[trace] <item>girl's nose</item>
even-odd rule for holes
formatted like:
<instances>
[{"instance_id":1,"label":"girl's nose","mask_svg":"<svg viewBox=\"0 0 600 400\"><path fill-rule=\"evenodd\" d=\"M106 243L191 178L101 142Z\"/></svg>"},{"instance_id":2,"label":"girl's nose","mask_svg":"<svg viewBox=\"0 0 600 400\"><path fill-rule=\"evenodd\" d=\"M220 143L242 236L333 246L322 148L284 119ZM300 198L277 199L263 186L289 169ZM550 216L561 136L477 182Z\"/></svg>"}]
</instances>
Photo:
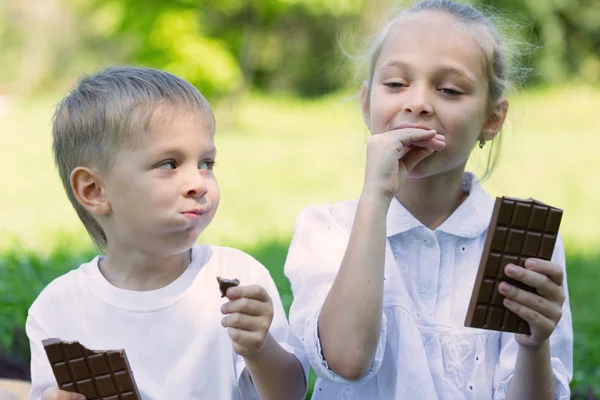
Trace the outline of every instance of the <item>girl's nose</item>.
<instances>
[{"instance_id":1,"label":"girl's nose","mask_svg":"<svg viewBox=\"0 0 600 400\"><path fill-rule=\"evenodd\" d=\"M425 89L426 88L415 87L409 91L409 95L403 107L403 111L406 113L411 113L417 116L428 116L433 114L433 108L428 98L428 94Z\"/></svg>"}]
</instances>

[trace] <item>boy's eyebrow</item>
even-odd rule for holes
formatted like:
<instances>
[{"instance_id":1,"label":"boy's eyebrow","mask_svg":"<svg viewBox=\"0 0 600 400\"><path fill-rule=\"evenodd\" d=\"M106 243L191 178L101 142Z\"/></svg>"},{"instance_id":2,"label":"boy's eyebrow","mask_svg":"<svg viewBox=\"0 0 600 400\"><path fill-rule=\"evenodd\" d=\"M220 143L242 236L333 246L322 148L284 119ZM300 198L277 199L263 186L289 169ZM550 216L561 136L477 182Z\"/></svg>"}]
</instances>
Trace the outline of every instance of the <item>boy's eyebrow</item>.
<instances>
[{"instance_id":1,"label":"boy's eyebrow","mask_svg":"<svg viewBox=\"0 0 600 400\"><path fill-rule=\"evenodd\" d=\"M166 147L166 146L162 148L159 148L153 152L156 156L161 155L170 154L181 155L185 152L180 148L174 147ZM204 155L216 155L217 151L216 147L214 146L210 146L210 147L202 149L201 152Z\"/></svg>"},{"instance_id":2,"label":"boy's eyebrow","mask_svg":"<svg viewBox=\"0 0 600 400\"><path fill-rule=\"evenodd\" d=\"M475 82L477 78L470 73L460 68L449 65L441 65L436 71L436 75L454 75L462 78L467 80L471 82ZM380 71L389 68L398 68L400 69L409 70L413 68L410 64L399 60L392 60L380 67Z\"/></svg>"}]
</instances>

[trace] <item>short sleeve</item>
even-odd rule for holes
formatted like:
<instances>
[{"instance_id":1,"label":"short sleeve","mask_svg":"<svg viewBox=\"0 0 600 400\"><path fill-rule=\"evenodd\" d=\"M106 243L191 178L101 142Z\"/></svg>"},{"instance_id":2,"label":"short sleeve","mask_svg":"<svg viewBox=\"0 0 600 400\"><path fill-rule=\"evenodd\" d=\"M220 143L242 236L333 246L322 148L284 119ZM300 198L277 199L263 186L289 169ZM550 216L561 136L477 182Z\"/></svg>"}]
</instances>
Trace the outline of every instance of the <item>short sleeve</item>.
<instances>
[{"instance_id":1,"label":"short sleeve","mask_svg":"<svg viewBox=\"0 0 600 400\"><path fill-rule=\"evenodd\" d=\"M336 374L329 366L322 353L317 324L321 309L334 281L340 266L348 243L354 209L326 205L324 206L310 206L303 210L296 219L294 233L285 266L285 273L291 283L294 299L290 311L290 325L293 332L302 343L311 366L320 378L339 383L361 383L373 377L378 371L381 365L385 346L386 316L382 312L382 327L375 358L367 374L358 381L350 381Z\"/></svg>"},{"instance_id":2,"label":"short sleeve","mask_svg":"<svg viewBox=\"0 0 600 400\"><path fill-rule=\"evenodd\" d=\"M565 294L565 301L563 305L562 317L550 338L551 356L551 365L556 385L556 400L570 400L570 391L569 384L572 378L573 364L573 341L572 316L570 307L565 264L565 254L562 239L559 235L553 254L552 261L559 264L563 267L564 277L563 283ZM500 355L494 374L494 400L505 400L515 367L518 345L512 333L502 333Z\"/></svg>"},{"instance_id":3,"label":"short sleeve","mask_svg":"<svg viewBox=\"0 0 600 400\"><path fill-rule=\"evenodd\" d=\"M58 387L50 364L42 344L42 340L48 338L48 335L44 333L42 326L42 321L38 320L35 313L30 309L26 324L26 332L30 342L31 358L31 381L30 400L40 400L44 391L50 387Z\"/></svg>"},{"instance_id":4,"label":"short sleeve","mask_svg":"<svg viewBox=\"0 0 600 400\"><path fill-rule=\"evenodd\" d=\"M269 332L282 348L288 352L294 355L303 368L305 383L307 385L308 375L308 362L305 355L304 349L295 337L290 330L283 306L276 286L271 276L268 273L260 279L257 284L265 288L272 300L274 313L273 318ZM243 357L235 354L235 365L236 379L242 400L258 399L258 395L247 370Z\"/></svg>"}]
</instances>

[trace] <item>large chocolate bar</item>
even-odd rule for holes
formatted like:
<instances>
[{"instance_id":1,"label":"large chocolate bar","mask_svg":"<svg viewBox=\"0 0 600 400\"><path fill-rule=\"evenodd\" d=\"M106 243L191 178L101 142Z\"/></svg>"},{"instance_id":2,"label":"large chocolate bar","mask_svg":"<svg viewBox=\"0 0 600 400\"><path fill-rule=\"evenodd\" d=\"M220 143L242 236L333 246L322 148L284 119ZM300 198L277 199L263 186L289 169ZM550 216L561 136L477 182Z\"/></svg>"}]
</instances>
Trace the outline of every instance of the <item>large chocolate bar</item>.
<instances>
[{"instance_id":1,"label":"large chocolate bar","mask_svg":"<svg viewBox=\"0 0 600 400\"><path fill-rule=\"evenodd\" d=\"M131 369L124 350L93 351L88 349L76 341L72 342L61 341L60 339L50 338L42 341L59 388L66 391L79 393L85 396L87 400L141 400Z\"/></svg>"},{"instance_id":2,"label":"large chocolate bar","mask_svg":"<svg viewBox=\"0 0 600 400\"><path fill-rule=\"evenodd\" d=\"M506 276L504 271L507 263L523 266L526 259L531 257L547 260L551 260L557 237L563 211L532 199L525 200L507 197L503 197L496 200L471 298L464 326L493 330L526 334L530 334L529 324L503 306L504 297L498 291L498 286L503 280L514 286L537 294L535 289Z\"/></svg>"}]
</instances>

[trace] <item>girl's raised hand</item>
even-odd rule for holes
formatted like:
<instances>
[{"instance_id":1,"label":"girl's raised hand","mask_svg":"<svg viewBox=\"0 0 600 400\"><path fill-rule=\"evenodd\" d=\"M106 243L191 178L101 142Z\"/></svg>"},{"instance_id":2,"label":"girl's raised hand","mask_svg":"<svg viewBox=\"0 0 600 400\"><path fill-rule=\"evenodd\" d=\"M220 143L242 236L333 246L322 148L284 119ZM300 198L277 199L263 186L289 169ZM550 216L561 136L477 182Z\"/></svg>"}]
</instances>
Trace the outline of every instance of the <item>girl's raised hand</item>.
<instances>
[{"instance_id":1,"label":"girl's raised hand","mask_svg":"<svg viewBox=\"0 0 600 400\"><path fill-rule=\"evenodd\" d=\"M445 137L436 133L437 131L414 128L404 128L373 135L369 137L367 145L367 157L364 190L372 190L387 197L391 200L396 194L406 179L411 170L421 161L435 151L442 150L445 146Z\"/></svg>"}]
</instances>

